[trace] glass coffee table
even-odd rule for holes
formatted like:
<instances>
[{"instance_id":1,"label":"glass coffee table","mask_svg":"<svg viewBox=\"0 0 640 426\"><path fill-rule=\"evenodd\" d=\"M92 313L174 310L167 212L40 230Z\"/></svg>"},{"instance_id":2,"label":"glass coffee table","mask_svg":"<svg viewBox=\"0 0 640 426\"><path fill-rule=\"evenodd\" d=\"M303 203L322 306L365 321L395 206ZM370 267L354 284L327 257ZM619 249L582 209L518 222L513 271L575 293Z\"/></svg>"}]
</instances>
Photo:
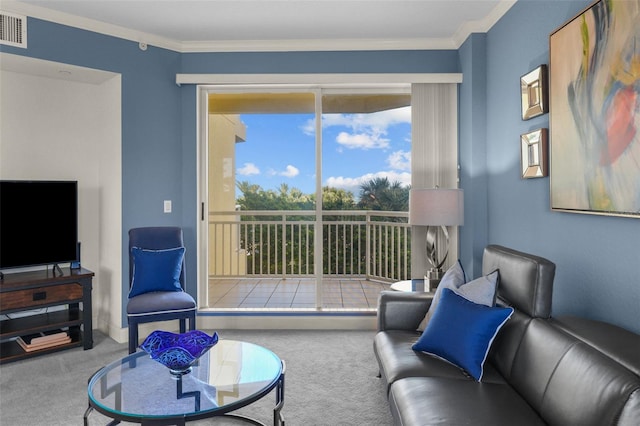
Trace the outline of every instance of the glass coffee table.
<instances>
[{"instance_id":1,"label":"glass coffee table","mask_svg":"<svg viewBox=\"0 0 640 426\"><path fill-rule=\"evenodd\" d=\"M173 376L168 368L150 358L146 352L138 351L106 366L95 373L89 381L88 388L89 406L84 416L84 425L88 426L88 417L93 409L114 420L108 424L113 425L126 421L152 426L161 425L183 425L189 421L219 416L230 416L255 425L265 425L259 421L232 412L261 399L275 389L275 406L273 412L273 426L283 426L284 422L281 412L284 402L284 387L285 363L270 350L252 343L222 339L192 367L191 372L181 376Z\"/></svg>"}]
</instances>

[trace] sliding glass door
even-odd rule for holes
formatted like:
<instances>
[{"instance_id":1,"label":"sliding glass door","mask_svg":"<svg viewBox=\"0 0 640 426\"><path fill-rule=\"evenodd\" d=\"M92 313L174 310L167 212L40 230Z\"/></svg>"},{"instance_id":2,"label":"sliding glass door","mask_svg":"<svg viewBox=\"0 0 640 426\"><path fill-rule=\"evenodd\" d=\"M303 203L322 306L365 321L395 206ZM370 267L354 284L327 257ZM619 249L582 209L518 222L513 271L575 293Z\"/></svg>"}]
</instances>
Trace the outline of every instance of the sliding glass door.
<instances>
[{"instance_id":1,"label":"sliding glass door","mask_svg":"<svg viewBox=\"0 0 640 426\"><path fill-rule=\"evenodd\" d=\"M201 150L205 172L201 180L206 196L202 206L202 219L206 224L207 280L205 305L213 309L373 309L382 283L407 278L409 273L406 216L410 178L411 107L409 89L307 87L284 87L220 87L209 90L206 101L206 137Z\"/></svg>"}]
</instances>

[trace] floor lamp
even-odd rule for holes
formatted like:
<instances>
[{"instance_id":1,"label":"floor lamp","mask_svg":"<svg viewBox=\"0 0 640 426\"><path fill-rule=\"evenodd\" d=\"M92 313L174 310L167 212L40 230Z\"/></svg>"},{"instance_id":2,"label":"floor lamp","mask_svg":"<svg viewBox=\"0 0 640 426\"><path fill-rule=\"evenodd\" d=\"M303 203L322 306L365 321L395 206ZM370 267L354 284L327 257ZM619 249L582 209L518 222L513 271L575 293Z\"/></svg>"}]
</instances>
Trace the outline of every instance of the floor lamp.
<instances>
[{"instance_id":1,"label":"floor lamp","mask_svg":"<svg viewBox=\"0 0 640 426\"><path fill-rule=\"evenodd\" d=\"M410 190L409 213L409 225L427 226L426 243L426 255L431 267L426 273L425 280L439 282L443 274L442 267L447 258L449 246L449 238L447 226L459 226L464 224L464 210L463 193L462 189L445 189L436 188L432 189L414 189ZM440 233L444 234L444 254L439 253L439 237ZM428 283L425 282L425 289Z\"/></svg>"}]
</instances>

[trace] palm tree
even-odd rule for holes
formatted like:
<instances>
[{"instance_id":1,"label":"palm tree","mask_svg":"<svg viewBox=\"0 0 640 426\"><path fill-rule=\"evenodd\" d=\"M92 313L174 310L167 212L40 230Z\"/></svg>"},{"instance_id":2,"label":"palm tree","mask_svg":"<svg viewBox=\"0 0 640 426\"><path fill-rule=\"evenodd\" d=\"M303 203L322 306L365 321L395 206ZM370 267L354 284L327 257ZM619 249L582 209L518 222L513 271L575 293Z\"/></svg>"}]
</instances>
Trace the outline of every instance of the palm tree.
<instances>
[{"instance_id":1,"label":"palm tree","mask_svg":"<svg viewBox=\"0 0 640 426\"><path fill-rule=\"evenodd\" d=\"M370 180L360 185L360 200L358 205L361 209L385 211L408 211L409 187L403 187L401 183L397 181L392 183L385 177L378 177Z\"/></svg>"},{"instance_id":2,"label":"palm tree","mask_svg":"<svg viewBox=\"0 0 640 426\"><path fill-rule=\"evenodd\" d=\"M374 178L360 185L360 200L358 204L359 207L366 210L379 210L379 198L382 192L389 187L390 184L388 178L384 177L385 178Z\"/></svg>"}]
</instances>

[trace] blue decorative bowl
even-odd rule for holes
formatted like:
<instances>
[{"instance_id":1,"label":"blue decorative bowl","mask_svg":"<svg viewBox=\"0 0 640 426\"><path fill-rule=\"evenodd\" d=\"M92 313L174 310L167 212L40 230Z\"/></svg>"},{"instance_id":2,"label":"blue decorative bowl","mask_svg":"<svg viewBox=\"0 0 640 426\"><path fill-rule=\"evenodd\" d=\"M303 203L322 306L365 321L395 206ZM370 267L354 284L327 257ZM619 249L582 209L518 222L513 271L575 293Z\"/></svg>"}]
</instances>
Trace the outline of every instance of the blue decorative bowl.
<instances>
[{"instance_id":1,"label":"blue decorative bowl","mask_svg":"<svg viewBox=\"0 0 640 426\"><path fill-rule=\"evenodd\" d=\"M193 330L185 333L177 334L165 331L158 330L151 333L145 340L140 347L151 356L151 358L169 368L171 374L178 376L186 374L191 371L191 366L205 353L218 342L218 335L215 331L212 337L199 330Z\"/></svg>"}]
</instances>

